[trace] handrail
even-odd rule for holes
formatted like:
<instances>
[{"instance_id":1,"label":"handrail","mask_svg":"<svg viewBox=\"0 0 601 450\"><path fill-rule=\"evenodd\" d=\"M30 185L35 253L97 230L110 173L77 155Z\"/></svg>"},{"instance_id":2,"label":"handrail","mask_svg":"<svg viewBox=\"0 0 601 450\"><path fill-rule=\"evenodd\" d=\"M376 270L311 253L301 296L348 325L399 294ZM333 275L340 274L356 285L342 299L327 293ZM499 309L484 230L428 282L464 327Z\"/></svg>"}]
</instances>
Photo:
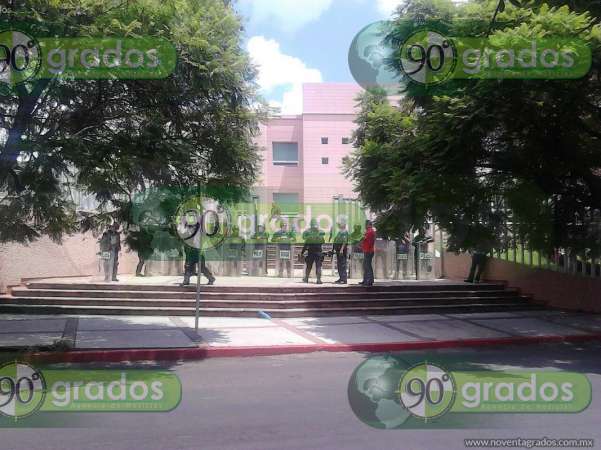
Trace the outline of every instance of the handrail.
<instances>
[{"instance_id":1,"label":"handrail","mask_svg":"<svg viewBox=\"0 0 601 450\"><path fill-rule=\"evenodd\" d=\"M587 256L586 254L576 253L569 250L560 249L556 250L552 256L546 256L542 252L529 248L523 244L515 244L512 248L496 249L490 254L492 258L539 269L551 270L570 275L588 277L597 279L601 279L601 260Z\"/></svg>"}]
</instances>

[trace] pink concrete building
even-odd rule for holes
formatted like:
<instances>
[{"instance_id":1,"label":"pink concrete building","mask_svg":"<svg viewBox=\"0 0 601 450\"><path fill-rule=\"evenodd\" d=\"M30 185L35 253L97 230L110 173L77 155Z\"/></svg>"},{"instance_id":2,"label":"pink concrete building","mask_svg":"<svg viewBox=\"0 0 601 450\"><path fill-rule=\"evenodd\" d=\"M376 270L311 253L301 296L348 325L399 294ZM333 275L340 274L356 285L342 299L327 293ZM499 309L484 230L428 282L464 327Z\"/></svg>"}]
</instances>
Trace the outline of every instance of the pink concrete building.
<instances>
[{"instance_id":1,"label":"pink concrete building","mask_svg":"<svg viewBox=\"0 0 601 450\"><path fill-rule=\"evenodd\" d=\"M342 160L352 152L351 138L355 126L357 95L363 90L356 84L346 84L312 83L303 85L303 111L301 115L273 117L261 127L261 135L258 143L263 151L263 168L257 191L262 203L282 202L287 203L331 203L334 195L342 195L346 198L357 198L352 188L352 183L342 174Z\"/></svg>"}]
</instances>

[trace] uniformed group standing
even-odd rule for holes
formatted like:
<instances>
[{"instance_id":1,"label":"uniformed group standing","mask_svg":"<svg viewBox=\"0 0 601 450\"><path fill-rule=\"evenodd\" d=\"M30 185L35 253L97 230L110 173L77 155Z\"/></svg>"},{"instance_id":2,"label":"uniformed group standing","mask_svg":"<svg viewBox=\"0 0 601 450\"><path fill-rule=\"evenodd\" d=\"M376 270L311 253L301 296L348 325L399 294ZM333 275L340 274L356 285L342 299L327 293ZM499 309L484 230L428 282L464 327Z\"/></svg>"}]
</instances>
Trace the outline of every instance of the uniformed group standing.
<instances>
[{"instance_id":1,"label":"uniformed group standing","mask_svg":"<svg viewBox=\"0 0 601 450\"><path fill-rule=\"evenodd\" d=\"M347 284L349 276L349 266L348 262L354 252L362 256L367 253L368 262L362 261L362 272L368 275L362 284L369 286L373 284L373 274L370 279L369 267L373 258L373 242L374 232L369 223L367 232L364 236L360 226L355 227L353 234L349 233L346 222L343 218L337 222L337 231L333 239L333 250L329 252L324 252L323 246L326 242L325 233L319 229L316 219L310 221L310 227L302 235L303 247L299 255L300 260L305 264L303 281L308 284L314 267L317 284L322 284L322 266L325 258L335 256L338 278L334 284ZM267 243L275 244L275 256L277 276L281 278L292 278L294 273L294 245L296 241L296 234L294 230L290 230L287 221L281 221L279 230L270 238L263 225L258 226L257 231L247 243L241 235L238 227L233 227L232 234L224 245L225 274L229 276L240 276L242 271L242 260L248 258L248 273L252 276L267 276ZM364 245L367 237L368 246Z\"/></svg>"},{"instance_id":2,"label":"uniformed group standing","mask_svg":"<svg viewBox=\"0 0 601 450\"><path fill-rule=\"evenodd\" d=\"M374 282L372 262L374 255L375 232L369 220L366 224L366 231L363 237L360 226L355 227L352 234L348 232L346 220L340 219L337 224L337 231L333 239L333 250L325 253L322 246L326 243L325 233L319 229L318 223L314 218L310 223L310 227L302 235L304 245L299 257L305 264L303 281L308 284L314 267L317 284L322 284L322 266L326 256L335 257L338 277L334 284L347 284L349 275L348 259L359 253L362 257L363 280L360 284L371 286ZM282 220L278 231L273 234L271 240L263 225L258 226L256 232L248 242L240 234L239 228L234 226L230 235L223 246L224 273L228 276L240 276L242 272L242 261L247 258L249 276L267 276L267 246L270 242L276 246L275 260L278 277L292 278L294 273L294 245L296 241L296 234L294 230L289 230L287 221ZM186 286L190 284L191 278L197 271L208 279L210 285L214 284L216 280L206 263L205 254L199 249L201 242L200 226L195 215L190 217L184 215L178 225L178 233L187 244L185 248L185 271L182 285ZM100 257L104 264L105 282L118 281L117 277L121 244L119 224L115 223L107 228L99 241L100 247ZM398 264L396 270L398 276L400 268ZM403 273L407 269L403 265Z\"/></svg>"}]
</instances>

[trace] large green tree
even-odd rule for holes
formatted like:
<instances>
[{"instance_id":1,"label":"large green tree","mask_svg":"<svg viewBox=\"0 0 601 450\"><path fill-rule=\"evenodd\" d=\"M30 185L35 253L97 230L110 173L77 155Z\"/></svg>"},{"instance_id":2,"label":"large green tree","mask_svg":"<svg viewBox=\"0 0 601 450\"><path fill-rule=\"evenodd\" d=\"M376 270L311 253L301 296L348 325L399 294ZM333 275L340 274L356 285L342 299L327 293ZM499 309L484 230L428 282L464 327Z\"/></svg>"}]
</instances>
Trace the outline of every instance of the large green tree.
<instances>
[{"instance_id":1,"label":"large green tree","mask_svg":"<svg viewBox=\"0 0 601 450\"><path fill-rule=\"evenodd\" d=\"M30 242L46 234L57 241L65 234L80 229L96 228L111 218L129 222L134 193L153 187L183 188L199 185L213 185L239 192L253 184L259 159L253 140L263 107L256 95L255 71L242 47L241 21L228 0L33 0L14 4L9 20L27 23L29 31L39 36L84 37L162 37L175 45L179 59L173 75L161 80L77 80L57 78L34 80L0 92L0 241ZM83 217L76 215L75 206L65 194L70 188L93 194L100 205L96 214Z\"/></svg>"},{"instance_id":2,"label":"large green tree","mask_svg":"<svg viewBox=\"0 0 601 450\"><path fill-rule=\"evenodd\" d=\"M449 90L436 90L428 95L408 82L400 110L377 101L365 101L359 120L367 139L357 141L358 148L349 164L349 174L357 180L358 189L365 202L375 211L381 213L380 226L402 233L409 227L419 227L429 215L450 233L450 246L454 251L472 248L484 242L502 244L509 233L506 225L510 224L514 236L538 249L550 252L553 248L587 249L598 255L601 248L599 213L601 206L601 97L599 74L601 36L598 5L589 13L584 2L555 2L552 8L545 2L536 2L535 8L517 8L508 2L492 28L493 37L501 42L513 39L540 39L550 35L585 39L593 52L593 68L586 78L578 80L486 80L454 82ZM410 0L398 11L396 31L390 37L393 42L403 33L407 18L422 17L445 21L451 35L486 36L498 1L475 1L458 6L447 0ZM411 133L392 128L370 139L386 124L410 119L415 124ZM564 3L574 3L579 11L571 11ZM403 213L400 224L395 212ZM399 61L391 63L400 71Z\"/></svg>"}]
</instances>

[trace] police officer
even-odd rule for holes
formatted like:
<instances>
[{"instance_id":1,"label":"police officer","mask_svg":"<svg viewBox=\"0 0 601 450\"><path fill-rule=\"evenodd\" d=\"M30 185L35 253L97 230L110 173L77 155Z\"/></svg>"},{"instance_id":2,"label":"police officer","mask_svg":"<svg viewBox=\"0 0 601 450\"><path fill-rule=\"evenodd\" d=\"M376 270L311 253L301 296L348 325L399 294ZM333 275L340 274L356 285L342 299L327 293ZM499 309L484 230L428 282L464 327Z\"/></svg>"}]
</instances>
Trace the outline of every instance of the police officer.
<instances>
[{"instance_id":1,"label":"police officer","mask_svg":"<svg viewBox=\"0 0 601 450\"><path fill-rule=\"evenodd\" d=\"M239 228L235 225L232 229L232 235L226 240L225 246L226 272L227 276L234 276L239 277L241 274L242 259L245 253L245 242L244 238L240 236Z\"/></svg>"},{"instance_id":2,"label":"police officer","mask_svg":"<svg viewBox=\"0 0 601 450\"><path fill-rule=\"evenodd\" d=\"M351 278L358 278L359 276L363 276L362 265L363 254L361 245L361 241L363 237L363 232L360 224L355 224L352 232L349 238L351 246L351 257L350 268Z\"/></svg>"},{"instance_id":3,"label":"police officer","mask_svg":"<svg viewBox=\"0 0 601 450\"><path fill-rule=\"evenodd\" d=\"M105 277L105 282L109 282L110 279L115 282L119 281L117 277L119 262L119 253L121 249L121 241L118 222L113 224L114 225L109 226L102 236L99 242L100 246L101 256L103 262Z\"/></svg>"},{"instance_id":4,"label":"police officer","mask_svg":"<svg viewBox=\"0 0 601 450\"><path fill-rule=\"evenodd\" d=\"M200 272L209 280L208 285L213 285L216 280L212 273L206 265L206 260L204 255L199 256L200 250L194 247L200 247L201 227L196 214L193 210L191 213L182 215L182 221L178 226L178 232L180 236L185 236L183 240L190 244L185 246L185 271L182 286L186 286L190 285L190 279L195 270L196 266L200 263Z\"/></svg>"},{"instance_id":5,"label":"police officer","mask_svg":"<svg viewBox=\"0 0 601 450\"><path fill-rule=\"evenodd\" d=\"M408 239L406 237L395 240L396 258L396 262L395 279L399 280L401 275L401 267L403 279L407 278L409 255L410 248Z\"/></svg>"},{"instance_id":6,"label":"police officer","mask_svg":"<svg viewBox=\"0 0 601 450\"><path fill-rule=\"evenodd\" d=\"M339 231L334 240L333 250L336 255L337 267L339 278L334 284L347 284L348 278L347 265L348 251L349 235L346 222L343 218L338 222Z\"/></svg>"},{"instance_id":7,"label":"police officer","mask_svg":"<svg viewBox=\"0 0 601 450\"><path fill-rule=\"evenodd\" d=\"M295 233L288 230L288 225L286 221L282 221L280 228L273 236L271 242L277 244L277 253L276 257L277 265L278 277L283 278L284 266L286 269L288 278L292 278L292 245L295 240Z\"/></svg>"},{"instance_id":8,"label":"police officer","mask_svg":"<svg viewBox=\"0 0 601 450\"><path fill-rule=\"evenodd\" d=\"M317 284L322 284L321 278L322 272L323 253L322 246L325 243L324 234L318 229L317 222L314 218L310 224L310 229L304 232L303 235L304 245L300 255L305 256L305 252L307 254L305 258L306 266L306 271L303 280L307 284L309 281L309 277L314 263L316 267Z\"/></svg>"},{"instance_id":9,"label":"police officer","mask_svg":"<svg viewBox=\"0 0 601 450\"><path fill-rule=\"evenodd\" d=\"M492 250L493 246L490 242L483 241L470 250L472 257L472 262L468 278L464 281L467 283L480 283L481 277L485 270L488 262L488 256Z\"/></svg>"},{"instance_id":10,"label":"police officer","mask_svg":"<svg viewBox=\"0 0 601 450\"><path fill-rule=\"evenodd\" d=\"M269 237L263 225L259 225L256 233L251 237L251 250L250 254L251 260L251 276L265 276L267 272L266 261L266 252L267 244L269 241Z\"/></svg>"}]
</instances>

